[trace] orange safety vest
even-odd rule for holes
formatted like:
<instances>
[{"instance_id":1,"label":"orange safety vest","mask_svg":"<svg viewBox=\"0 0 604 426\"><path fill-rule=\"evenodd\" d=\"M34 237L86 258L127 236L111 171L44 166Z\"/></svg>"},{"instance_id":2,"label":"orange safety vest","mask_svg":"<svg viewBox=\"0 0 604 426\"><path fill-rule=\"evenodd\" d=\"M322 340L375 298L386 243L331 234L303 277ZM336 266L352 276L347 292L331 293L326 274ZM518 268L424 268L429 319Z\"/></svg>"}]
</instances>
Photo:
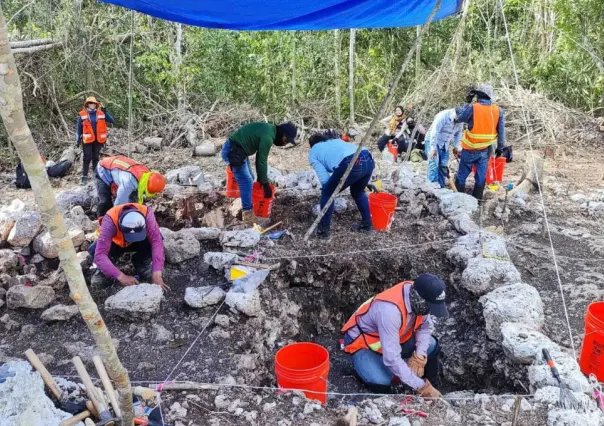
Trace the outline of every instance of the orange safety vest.
<instances>
[{"instance_id":1,"label":"orange safety vest","mask_svg":"<svg viewBox=\"0 0 604 426\"><path fill-rule=\"evenodd\" d=\"M359 324L359 319L369 311L374 301L385 301L394 304L400 310L402 321L399 331L399 342L402 344L410 339L415 332L423 322L423 316L417 316L414 325L411 329L407 330L407 309L405 305L404 292L404 287L413 283L412 281L404 281L380 293L364 302L344 325L341 331L344 334L354 327L358 328L360 332L359 336L344 348L345 352L352 354L362 349L369 349L382 354L381 342L378 333L363 332Z\"/></svg>"},{"instance_id":2,"label":"orange safety vest","mask_svg":"<svg viewBox=\"0 0 604 426\"><path fill-rule=\"evenodd\" d=\"M105 118L106 116L104 112L99 108L97 109L96 116L96 135L95 135L88 111L84 108L79 112L82 122L82 137L83 143L87 144L95 142L104 143L107 141L107 126Z\"/></svg>"},{"instance_id":3,"label":"orange safety vest","mask_svg":"<svg viewBox=\"0 0 604 426\"><path fill-rule=\"evenodd\" d=\"M106 157L101 160L100 163L102 167L108 170L112 170L116 169L129 172L139 181L140 181L143 174L150 172L149 168L142 164L134 160L124 156L114 156L112 157Z\"/></svg>"},{"instance_id":4,"label":"orange safety vest","mask_svg":"<svg viewBox=\"0 0 604 426\"><path fill-rule=\"evenodd\" d=\"M473 126L472 130L465 130L462 142L462 150L481 150L488 147L497 141L498 134L497 129L500 113L498 105L494 104L488 105L483 105L479 103L473 103Z\"/></svg>"},{"instance_id":5,"label":"orange safety vest","mask_svg":"<svg viewBox=\"0 0 604 426\"><path fill-rule=\"evenodd\" d=\"M113 223L116 229L116 233L113 237L111 241L120 247L125 247L129 245L125 240L122 232L119 226L119 220L122 210L127 207L133 207L141 213L146 217L148 209L146 206L140 204L134 203L126 203L128 204L119 205L112 208L107 212L105 217L109 217ZM99 225L101 225L104 218L99 218Z\"/></svg>"}]
</instances>

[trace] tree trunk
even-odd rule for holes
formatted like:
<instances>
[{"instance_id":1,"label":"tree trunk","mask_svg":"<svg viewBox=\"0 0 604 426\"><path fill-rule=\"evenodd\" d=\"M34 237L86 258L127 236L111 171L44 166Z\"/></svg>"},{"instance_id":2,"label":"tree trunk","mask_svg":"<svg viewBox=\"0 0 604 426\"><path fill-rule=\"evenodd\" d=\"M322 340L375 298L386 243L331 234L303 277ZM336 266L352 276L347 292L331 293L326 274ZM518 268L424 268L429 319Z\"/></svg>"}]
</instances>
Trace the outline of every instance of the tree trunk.
<instances>
[{"instance_id":1,"label":"tree trunk","mask_svg":"<svg viewBox=\"0 0 604 426\"><path fill-rule=\"evenodd\" d=\"M133 72L133 55L134 33L134 10L130 10L131 20L131 32L132 36L130 40L129 57L129 66L128 89L128 126L127 130L128 138L128 147L127 151L129 156L131 155L132 135L132 94Z\"/></svg>"},{"instance_id":2,"label":"tree trunk","mask_svg":"<svg viewBox=\"0 0 604 426\"><path fill-rule=\"evenodd\" d=\"M339 30L335 29L334 32L334 67L335 97L335 109L337 122L340 123L341 121L341 98L340 75L340 53L341 49L340 34Z\"/></svg>"},{"instance_id":3,"label":"tree trunk","mask_svg":"<svg viewBox=\"0 0 604 426\"><path fill-rule=\"evenodd\" d=\"M355 72L354 68L355 64L355 46L356 30L351 28L350 32L349 55L349 83L348 87L349 95L349 125L354 127L355 121L355 115L354 92L354 82Z\"/></svg>"},{"instance_id":4,"label":"tree trunk","mask_svg":"<svg viewBox=\"0 0 604 426\"><path fill-rule=\"evenodd\" d=\"M292 37L292 47L291 66L292 70L291 87L291 104L292 112L295 111L296 99L297 82L296 81L296 36L297 32L293 30Z\"/></svg>"},{"instance_id":5,"label":"tree trunk","mask_svg":"<svg viewBox=\"0 0 604 426\"><path fill-rule=\"evenodd\" d=\"M421 61L421 41L417 48L416 53L415 74L416 83L419 79L420 67ZM417 26L416 29L416 38L420 38L419 37L421 30L421 26Z\"/></svg>"},{"instance_id":6,"label":"tree trunk","mask_svg":"<svg viewBox=\"0 0 604 426\"><path fill-rule=\"evenodd\" d=\"M124 424L129 426L133 424L133 409L131 388L127 370L122 366L108 330L88 289L64 220L58 209L53 191L37 148L25 118L21 86L14 58L9 45L7 31L1 5L0 8L0 113L10 139L16 148L30 180L37 205L40 211L43 223L50 233L59 250L59 259L70 288L70 296L77 306L94 338L110 376L114 380L119 391L122 410L124 414Z\"/></svg>"},{"instance_id":7,"label":"tree trunk","mask_svg":"<svg viewBox=\"0 0 604 426\"><path fill-rule=\"evenodd\" d=\"M182 45L183 29L181 23L176 23L176 32L175 51L176 55L174 63L175 67L175 71L177 78L177 96L178 110L181 114L185 106L185 98L184 100L185 93L183 85L183 79L181 75L182 61Z\"/></svg>"}]
</instances>

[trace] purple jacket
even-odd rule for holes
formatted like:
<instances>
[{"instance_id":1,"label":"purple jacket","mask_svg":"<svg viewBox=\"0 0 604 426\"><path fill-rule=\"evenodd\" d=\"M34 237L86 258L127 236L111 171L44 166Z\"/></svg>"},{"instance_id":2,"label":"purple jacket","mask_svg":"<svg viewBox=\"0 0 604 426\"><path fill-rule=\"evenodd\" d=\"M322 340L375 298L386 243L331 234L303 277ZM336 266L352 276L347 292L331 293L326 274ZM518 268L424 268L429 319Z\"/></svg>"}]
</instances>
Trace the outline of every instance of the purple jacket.
<instances>
[{"instance_id":1,"label":"purple jacket","mask_svg":"<svg viewBox=\"0 0 604 426\"><path fill-rule=\"evenodd\" d=\"M360 327L367 332L379 334L380 339L384 365L404 383L416 390L424 386L425 382L411 371L401 356L401 346L399 340L399 332L402 322L402 318L397 306L391 303L383 301L374 301L369 310L359 320ZM434 325L430 315L424 317L424 320L415 333L416 353L427 357L427 351ZM404 290L405 306L407 310L407 327L413 327L416 316L412 313L410 303L410 295L411 285L405 285ZM359 328L355 327L348 331L348 335L354 340L359 334Z\"/></svg>"},{"instance_id":2,"label":"purple jacket","mask_svg":"<svg viewBox=\"0 0 604 426\"><path fill-rule=\"evenodd\" d=\"M112 244L112 239L116 233L116 227L111 220L103 220L95 251L94 262L105 276L112 279L116 279L122 273L111 261L109 254ZM146 219L147 238L151 244L152 256L152 272L159 272L163 270L164 262L164 248L161 233L152 209L148 208Z\"/></svg>"}]
</instances>

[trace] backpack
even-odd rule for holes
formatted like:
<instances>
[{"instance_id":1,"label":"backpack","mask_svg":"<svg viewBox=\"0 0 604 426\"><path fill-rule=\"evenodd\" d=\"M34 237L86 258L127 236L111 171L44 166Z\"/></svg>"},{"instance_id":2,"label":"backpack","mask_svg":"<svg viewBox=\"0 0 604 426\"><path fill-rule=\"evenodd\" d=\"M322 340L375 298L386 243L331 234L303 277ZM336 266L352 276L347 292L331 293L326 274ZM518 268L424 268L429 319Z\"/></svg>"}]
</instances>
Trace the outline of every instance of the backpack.
<instances>
[{"instance_id":1,"label":"backpack","mask_svg":"<svg viewBox=\"0 0 604 426\"><path fill-rule=\"evenodd\" d=\"M19 162L16 168L16 177L15 184L17 188L22 189L27 189L31 188L31 187L28 176L21 162Z\"/></svg>"},{"instance_id":2,"label":"backpack","mask_svg":"<svg viewBox=\"0 0 604 426\"><path fill-rule=\"evenodd\" d=\"M72 164L69 160L64 160L47 168L46 169L47 175L52 178L62 177L66 175ZM16 168L16 175L15 184L17 188L22 189L30 189L31 185L27 174L21 162L19 162Z\"/></svg>"}]
</instances>

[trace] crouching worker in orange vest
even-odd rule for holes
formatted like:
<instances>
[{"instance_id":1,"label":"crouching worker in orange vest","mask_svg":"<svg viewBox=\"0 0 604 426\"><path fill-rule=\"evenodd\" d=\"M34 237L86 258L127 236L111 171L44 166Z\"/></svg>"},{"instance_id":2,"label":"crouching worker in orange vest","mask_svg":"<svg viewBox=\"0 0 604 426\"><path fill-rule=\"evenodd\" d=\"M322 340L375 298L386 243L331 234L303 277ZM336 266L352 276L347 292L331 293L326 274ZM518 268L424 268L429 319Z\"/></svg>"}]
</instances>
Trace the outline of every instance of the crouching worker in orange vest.
<instances>
[{"instance_id":1,"label":"crouching worker in orange vest","mask_svg":"<svg viewBox=\"0 0 604 426\"><path fill-rule=\"evenodd\" d=\"M92 96L87 98L82 109L79 114L76 127L76 147L83 143L83 152L82 185L86 185L87 183L90 164L92 162L93 171L95 169L99 160L101 149L107 140L108 132L107 127L107 123L114 123L114 118L108 113L103 105Z\"/></svg>"},{"instance_id":2,"label":"crouching worker in orange vest","mask_svg":"<svg viewBox=\"0 0 604 426\"><path fill-rule=\"evenodd\" d=\"M104 216L107 211L114 205L121 205L129 202L134 203L143 204L145 198L151 198L163 190L166 184L165 177L158 172L152 171L147 167L136 161L124 156L104 157L98 165L96 171L95 182L98 200L97 215L99 218ZM115 197L115 201L112 205L112 197Z\"/></svg>"},{"instance_id":3,"label":"crouching worker in orange vest","mask_svg":"<svg viewBox=\"0 0 604 426\"><path fill-rule=\"evenodd\" d=\"M91 287L102 289L111 286L116 280L125 286L133 285L144 282L160 285L164 290L168 289L163 280L162 273L164 262L164 248L161 233L152 209L143 205L134 203L129 203L111 208L101 220L100 236L90 247L88 252L94 255L94 262L98 268L91 279ZM132 262L138 277L127 275L114 265L121 255L128 252L132 252Z\"/></svg>"},{"instance_id":4,"label":"crouching worker in orange vest","mask_svg":"<svg viewBox=\"0 0 604 426\"><path fill-rule=\"evenodd\" d=\"M373 391L381 393L391 393L394 385L399 381L417 391L420 396L434 398L441 397L440 392L435 388L440 386L437 357L439 350L438 341L431 335L434 327L430 314L440 318L448 316L445 300L445 284L439 277L429 274L422 274L413 281L402 282L368 300L360 306L342 328L344 335L344 351L352 355L352 363L360 379Z\"/></svg>"}]
</instances>

